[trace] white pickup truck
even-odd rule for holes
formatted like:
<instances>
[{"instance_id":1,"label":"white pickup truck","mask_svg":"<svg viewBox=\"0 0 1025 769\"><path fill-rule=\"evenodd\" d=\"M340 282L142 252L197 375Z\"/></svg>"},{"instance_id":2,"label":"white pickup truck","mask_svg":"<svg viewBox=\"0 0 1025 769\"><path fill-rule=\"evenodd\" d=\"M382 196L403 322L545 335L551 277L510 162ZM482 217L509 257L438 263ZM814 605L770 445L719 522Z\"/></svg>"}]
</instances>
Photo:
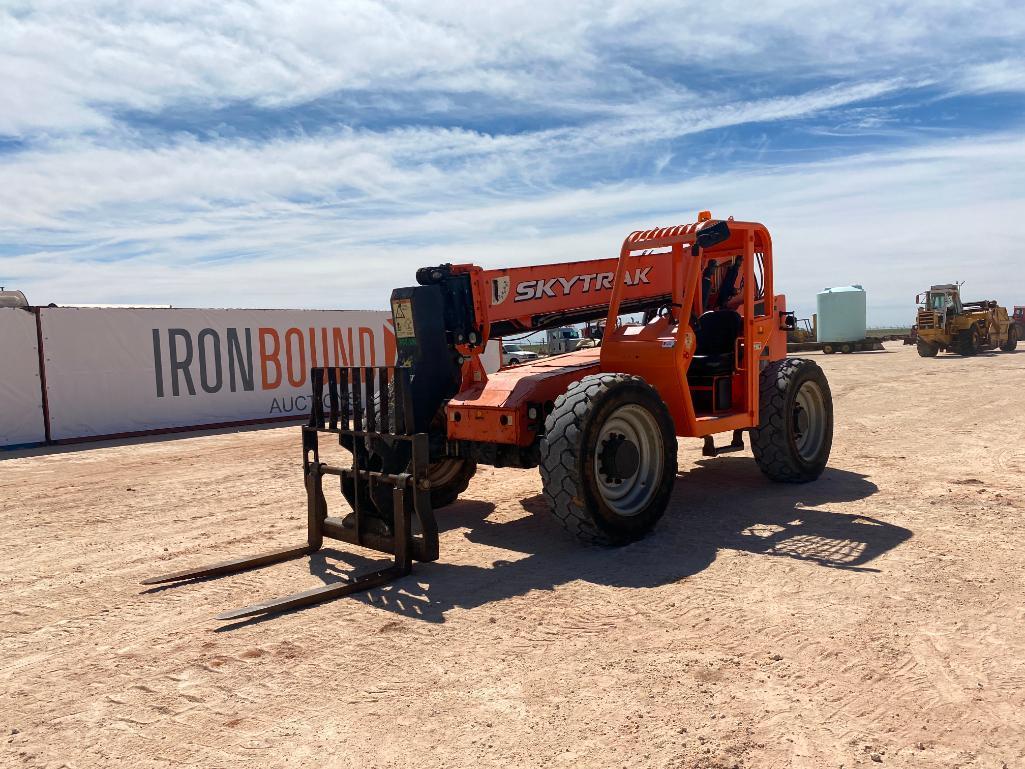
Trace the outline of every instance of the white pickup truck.
<instances>
[{"instance_id":1,"label":"white pickup truck","mask_svg":"<svg viewBox=\"0 0 1025 769\"><path fill-rule=\"evenodd\" d=\"M535 352L527 350L516 344L503 342L502 347L502 365L507 366L514 365L538 359L540 356Z\"/></svg>"}]
</instances>

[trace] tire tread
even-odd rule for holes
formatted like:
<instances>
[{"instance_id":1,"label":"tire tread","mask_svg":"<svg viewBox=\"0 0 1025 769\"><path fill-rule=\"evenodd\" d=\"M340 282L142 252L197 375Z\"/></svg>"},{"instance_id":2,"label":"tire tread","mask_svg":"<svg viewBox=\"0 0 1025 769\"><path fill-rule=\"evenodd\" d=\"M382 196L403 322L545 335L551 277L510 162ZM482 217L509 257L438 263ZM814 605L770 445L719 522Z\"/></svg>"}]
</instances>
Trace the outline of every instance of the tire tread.
<instances>
[{"instance_id":1,"label":"tire tread","mask_svg":"<svg viewBox=\"0 0 1025 769\"><path fill-rule=\"evenodd\" d=\"M614 545L624 543L599 528L584 502L584 490L575 470L580 462L582 449L580 437L593 402L613 387L628 382L650 387L641 377L621 373L603 373L588 376L570 385L566 392L557 397L546 427L546 437L541 443L541 460L539 468L543 483L543 494L555 517L565 529L584 542L599 545Z\"/></svg>"},{"instance_id":2,"label":"tire tread","mask_svg":"<svg viewBox=\"0 0 1025 769\"><path fill-rule=\"evenodd\" d=\"M761 373L759 398L760 404L759 426L749 431L753 455L761 471L773 481L787 483L804 483L815 479L821 474L822 468L808 468L795 461L789 442L786 420L788 395L794 381L803 371L812 367L820 369L814 362L800 358L788 358L768 365ZM820 386L824 386L823 396L827 399L832 399L825 377L821 376ZM828 419L832 420L832 411L830 407ZM832 430L830 425L830 442Z\"/></svg>"}]
</instances>

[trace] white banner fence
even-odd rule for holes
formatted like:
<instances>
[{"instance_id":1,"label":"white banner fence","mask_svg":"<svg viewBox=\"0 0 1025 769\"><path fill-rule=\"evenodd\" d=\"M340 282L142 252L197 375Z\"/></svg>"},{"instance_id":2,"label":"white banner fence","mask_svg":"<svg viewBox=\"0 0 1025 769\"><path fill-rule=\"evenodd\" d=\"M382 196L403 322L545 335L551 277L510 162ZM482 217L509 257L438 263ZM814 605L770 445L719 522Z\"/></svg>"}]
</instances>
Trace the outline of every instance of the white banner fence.
<instances>
[{"instance_id":1,"label":"white banner fence","mask_svg":"<svg viewBox=\"0 0 1025 769\"><path fill-rule=\"evenodd\" d=\"M208 426L268 422L300 418L310 410L308 374L312 366L393 365L395 346L390 313L382 311L250 310L106 308L53 308L0 310L0 446L127 436Z\"/></svg>"},{"instance_id":2,"label":"white banner fence","mask_svg":"<svg viewBox=\"0 0 1025 769\"><path fill-rule=\"evenodd\" d=\"M17 308L0 308L0 447L37 444L45 441L44 413L37 341L37 320L36 313Z\"/></svg>"}]
</instances>

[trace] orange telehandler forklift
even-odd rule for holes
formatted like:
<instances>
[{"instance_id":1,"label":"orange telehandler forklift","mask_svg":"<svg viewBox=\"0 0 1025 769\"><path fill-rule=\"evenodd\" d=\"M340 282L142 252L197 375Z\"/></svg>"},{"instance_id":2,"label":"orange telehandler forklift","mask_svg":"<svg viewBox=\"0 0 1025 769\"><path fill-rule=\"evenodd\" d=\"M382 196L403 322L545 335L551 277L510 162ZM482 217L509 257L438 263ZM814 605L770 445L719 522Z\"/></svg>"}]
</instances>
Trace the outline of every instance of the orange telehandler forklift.
<instances>
[{"instance_id":1,"label":"orange telehandler forklift","mask_svg":"<svg viewBox=\"0 0 1025 769\"><path fill-rule=\"evenodd\" d=\"M677 473L677 436L703 438L705 456L744 449L743 432L748 431L756 463L770 480L801 483L816 479L825 468L833 439L832 397L824 374L812 360L786 357L786 331L795 323L782 295L774 295L772 248L768 230L758 223L714 219L703 211L697 223L631 233L625 240L618 258L493 270L470 265L448 265L419 269L416 287L394 289L391 300L397 347L397 366L380 368L317 368L311 372L314 408L302 435L309 532L307 545L152 578L144 584L181 581L237 572L307 555L321 548L325 536L394 555L392 566L348 582L330 584L219 615L217 619L232 620L290 609L381 585L410 572L413 562L438 558L438 533L434 510L456 501L480 464L540 468L544 495L560 524L584 541L604 545L623 545L646 535L664 514ZM486 373L480 357L487 340L599 319L606 320L602 345ZM353 511L344 518L328 517L323 477L334 476ZM351 467L322 462L319 435L332 434L351 454ZM716 446L715 434L729 433L730 443ZM640 314L641 322L619 322L627 314Z\"/></svg>"}]
</instances>

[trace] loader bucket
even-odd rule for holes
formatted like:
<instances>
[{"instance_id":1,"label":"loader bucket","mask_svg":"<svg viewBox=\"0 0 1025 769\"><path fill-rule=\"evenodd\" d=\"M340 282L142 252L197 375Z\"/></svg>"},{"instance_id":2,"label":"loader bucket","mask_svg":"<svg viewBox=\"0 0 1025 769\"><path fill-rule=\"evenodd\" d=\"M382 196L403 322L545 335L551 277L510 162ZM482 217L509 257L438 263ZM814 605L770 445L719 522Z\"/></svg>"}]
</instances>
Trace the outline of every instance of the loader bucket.
<instances>
[{"instance_id":1,"label":"loader bucket","mask_svg":"<svg viewBox=\"0 0 1025 769\"><path fill-rule=\"evenodd\" d=\"M321 549L325 537L393 555L390 566L344 582L328 584L217 615L217 620L233 620L294 609L379 586L410 573L413 561L432 561L438 558L438 531L430 501L428 434L414 432L409 369L398 367L345 367L311 370L312 406L309 423L302 428L303 471L307 500L308 537L305 545L167 574L142 581L146 585L185 581L236 573L309 555ZM329 516L323 485L325 477L337 477L351 504L351 514L343 518ZM351 465L346 468L321 461L320 435L333 435L340 445L352 453ZM373 531L367 520L373 517L391 524Z\"/></svg>"}]
</instances>

